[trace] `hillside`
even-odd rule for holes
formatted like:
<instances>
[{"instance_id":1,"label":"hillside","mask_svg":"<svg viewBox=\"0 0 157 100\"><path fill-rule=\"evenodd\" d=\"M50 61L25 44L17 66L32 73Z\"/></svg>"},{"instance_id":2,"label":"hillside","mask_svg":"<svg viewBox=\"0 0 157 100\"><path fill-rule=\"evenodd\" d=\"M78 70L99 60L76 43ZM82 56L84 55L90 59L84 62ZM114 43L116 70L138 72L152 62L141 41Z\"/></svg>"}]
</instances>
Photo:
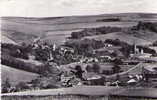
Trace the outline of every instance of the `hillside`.
<instances>
[{"instance_id":1,"label":"hillside","mask_svg":"<svg viewBox=\"0 0 157 100\"><path fill-rule=\"evenodd\" d=\"M101 35L92 36L84 37L85 38L93 39L105 41L107 39L118 39L125 42L129 44L133 44L136 43L138 45L148 45L152 43L150 40L151 39L151 40L153 39L149 38L144 39L136 37L132 35L121 32L116 32L112 33ZM156 35L157 37L157 34Z\"/></svg>"},{"instance_id":2,"label":"hillside","mask_svg":"<svg viewBox=\"0 0 157 100\"><path fill-rule=\"evenodd\" d=\"M1 35L1 43L10 43L16 45L17 45L17 43L11 39L6 36L5 37L2 33Z\"/></svg>"},{"instance_id":3,"label":"hillside","mask_svg":"<svg viewBox=\"0 0 157 100\"><path fill-rule=\"evenodd\" d=\"M62 41L66 40L66 36L67 37L72 33L70 32L81 30L79 29L98 27L107 26L124 27L128 27L136 25L139 20L147 20L156 22L157 16L156 14L130 13L122 13L120 14L106 14L90 16L73 16L59 17L55 17L35 18L31 18L25 17L27 18L21 17L3 17L2 20L2 31L5 31L2 33L8 34L4 36L6 36L18 43L22 41L30 41L38 36L47 41L53 42L53 40L56 44L56 38L59 42L60 40ZM106 20L110 18L120 18L120 21L108 21L110 22L100 21L101 20ZM56 36L57 34L57 38Z\"/></svg>"},{"instance_id":4,"label":"hillside","mask_svg":"<svg viewBox=\"0 0 157 100\"><path fill-rule=\"evenodd\" d=\"M1 66L1 71L2 83L8 78L9 78L9 82L10 81L12 85L14 85L20 82L28 82L32 80L33 79L37 78L38 74L33 73L25 71L18 69L13 68L8 66L2 65Z\"/></svg>"}]
</instances>

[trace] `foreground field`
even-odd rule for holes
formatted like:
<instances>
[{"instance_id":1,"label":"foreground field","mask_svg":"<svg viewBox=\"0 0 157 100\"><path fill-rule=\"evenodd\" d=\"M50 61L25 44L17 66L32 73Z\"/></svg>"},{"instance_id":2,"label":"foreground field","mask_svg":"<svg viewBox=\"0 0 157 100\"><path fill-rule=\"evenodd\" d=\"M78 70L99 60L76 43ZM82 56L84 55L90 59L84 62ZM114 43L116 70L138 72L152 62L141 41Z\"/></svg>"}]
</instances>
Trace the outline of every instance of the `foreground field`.
<instances>
[{"instance_id":1,"label":"foreground field","mask_svg":"<svg viewBox=\"0 0 157 100\"><path fill-rule=\"evenodd\" d=\"M25 96L19 97L15 96L11 97L2 97L2 100L108 100L108 97L104 96L97 97L91 96L83 96L75 95L77 96L69 95L67 96L42 96L44 97L36 96Z\"/></svg>"},{"instance_id":2,"label":"foreground field","mask_svg":"<svg viewBox=\"0 0 157 100\"><path fill-rule=\"evenodd\" d=\"M15 96L24 96L28 95L33 96L42 96L57 95L79 95L77 94L82 95L97 96L103 96L107 95L111 92L116 91L122 88L118 87L120 88L114 87L98 86L75 86L77 87L66 88L54 89L38 90L34 91L18 92L12 93L2 94L5 96L10 96L8 95Z\"/></svg>"},{"instance_id":3,"label":"foreground field","mask_svg":"<svg viewBox=\"0 0 157 100\"><path fill-rule=\"evenodd\" d=\"M108 86L110 87L104 86L75 86L77 87L68 88L54 89L42 90L30 91L24 92L10 93L6 94L2 94L2 100L152 100L156 100L157 96L157 90L154 88L130 88L114 87ZM119 95L119 97L115 99L114 94L115 95ZM109 98L111 97L114 98L114 99ZM133 99L128 99L131 98ZM127 96L127 99L126 98Z\"/></svg>"},{"instance_id":4,"label":"foreground field","mask_svg":"<svg viewBox=\"0 0 157 100\"><path fill-rule=\"evenodd\" d=\"M41 90L33 91L21 92L13 93L3 94L2 99L3 100L108 100L108 97L106 96L110 95L108 94L114 91L118 90L121 88L113 87L96 86L76 86L78 87L67 88L55 89Z\"/></svg>"}]
</instances>

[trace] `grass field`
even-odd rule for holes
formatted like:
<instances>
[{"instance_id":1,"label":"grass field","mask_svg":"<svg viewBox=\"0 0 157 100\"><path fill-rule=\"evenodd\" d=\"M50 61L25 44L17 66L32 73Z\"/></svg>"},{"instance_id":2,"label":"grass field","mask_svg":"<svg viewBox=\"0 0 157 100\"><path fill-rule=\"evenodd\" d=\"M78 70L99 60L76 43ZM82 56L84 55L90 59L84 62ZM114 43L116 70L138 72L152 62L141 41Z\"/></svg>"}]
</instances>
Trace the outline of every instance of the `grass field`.
<instances>
[{"instance_id":1,"label":"grass field","mask_svg":"<svg viewBox=\"0 0 157 100\"><path fill-rule=\"evenodd\" d=\"M157 98L157 93L155 88L133 88L135 87L127 88L107 86L76 86L78 87L65 88L57 89L39 90L34 91L20 92L14 93L2 94L2 100L110 100L110 95L113 95L118 94L123 96L124 95L125 97L130 96L130 98L132 97L132 99L124 99L122 100L142 100L144 99L140 99L146 97L144 100L156 100L155 98ZM151 99L146 99L149 98L153 98ZM120 100L121 100L121 98L117 99ZM114 98L113 100L115 100Z\"/></svg>"},{"instance_id":2,"label":"grass field","mask_svg":"<svg viewBox=\"0 0 157 100\"><path fill-rule=\"evenodd\" d=\"M136 43L138 45L148 45L152 43L152 41L148 40L151 38L143 39L139 37L136 37L132 35L121 32L113 32L115 33L111 33L103 35L92 36L84 37L86 38L100 40L105 41L107 39L118 39L125 42L129 44L135 44Z\"/></svg>"},{"instance_id":3,"label":"grass field","mask_svg":"<svg viewBox=\"0 0 157 100\"><path fill-rule=\"evenodd\" d=\"M9 43L17 45L17 43L11 39L6 36L5 37L2 33L1 36L1 43Z\"/></svg>"},{"instance_id":4,"label":"grass field","mask_svg":"<svg viewBox=\"0 0 157 100\"><path fill-rule=\"evenodd\" d=\"M85 96L81 95L83 96L75 95L68 95L64 96L40 96L42 97L38 96L8 96L2 97L2 100L108 100L108 97L104 96L96 97L98 96L94 97L96 96Z\"/></svg>"},{"instance_id":5,"label":"grass field","mask_svg":"<svg viewBox=\"0 0 157 100\"><path fill-rule=\"evenodd\" d=\"M3 94L3 96L10 96L8 95L15 96L28 96L26 95L35 96L43 96L58 95L79 95L77 94L81 95L96 96L105 96L114 91L116 91L120 89L121 89L121 87L117 88L119 87L109 86L111 87L103 86L74 86L76 87L65 88L53 89L37 90L27 91L23 92L19 92L11 93Z\"/></svg>"},{"instance_id":6,"label":"grass field","mask_svg":"<svg viewBox=\"0 0 157 100\"><path fill-rule=\"evenodd\" d=\"M83 17L79 17L73 16L75 17L70 17L52 18L24 18L14 17L12 18L8 17L6 18L2 18L2 31L4 31L3 34L6 34L10 37L17 42L31 40L31 37L39 36L42 37L43 40L48 41L53 43L62 44L66 39L66 37L70 36L71 32L77 31L81 30L85 28L91 28L96 27L109 26L124 27L128 27L133 26L137 24L137 22L133 22L129 21L130 22L125 21L115 22L97 22L98 19L103 19L107 17L103 16L97 16ZM16 38L15 36L16 34ZM20 34L17 34L18 33Z\"/></svg>"},{"instance_id":7,"label":"grass field","mask_svg":"<svg viewBox=\"0 0 157 100\"><path fill-rule=\"evenodd\" d=\"M1 82L3 83L6 79L7 78L9 78L10 83L13 85L14 85L20 82L27 82L32 80L33 79L37 78L38 74L33 73L24 71L22 70L16 69L8 66L2 65L1 66L1 80L2 78Z\"/></svg>"},{"instance_id":8,"label":"grass field","mask_svg":"<svg viewBox=\"0 0 157 100\"><path fill-rule=\"evenodd\" d=\"M7 34L13 40L15 40L15 42L28 41L30 41L32 37L39 36L46 41L48 41L54 43L62 44L65 40L71 33L71 32L80 30L86 28L100 27L105 26L124 27L128 27L137 25L137 22L142 20L143 21L148 21L157 22L157 16L156 14L144 13L121 13L119 14L108 14L85 16L77 16L57 17L48 17L38 18L18 17L3 17L1 20L2 27L1 28L3 32L4 30L4 34ZM109 22L97 21L99 20L106 19L108 18L119 18L122 20L115 22ZM149 35L155 38L156 36ZM14 36L15 34L16 36L16 37Z\"/></svg>"}]
</instances>

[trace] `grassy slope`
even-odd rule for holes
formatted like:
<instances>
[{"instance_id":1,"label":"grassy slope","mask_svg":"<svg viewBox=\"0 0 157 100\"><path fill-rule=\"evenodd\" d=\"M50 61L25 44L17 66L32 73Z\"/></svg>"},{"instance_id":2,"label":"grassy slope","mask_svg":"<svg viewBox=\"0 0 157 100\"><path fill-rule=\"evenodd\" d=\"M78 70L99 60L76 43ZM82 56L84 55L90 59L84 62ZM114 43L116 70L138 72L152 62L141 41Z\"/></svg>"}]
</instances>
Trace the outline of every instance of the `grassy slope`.
<instances>
[{"instance_id":1,"label":"grassy slope","mask_svg":"<svg viewBox=\"0 0 157 100\"><path fill-rule=\"evenodd\" d=\"M12 85L13 83L13 85L17 84L17 83L22 81L25 82L31 81L31 80L36 78L38 75L38 74L33 73L21 70L9 67L10 66L1 65L1 71L2 83L7 79L5 78L9 78L9 79Z\"/></svg>"},{"instance_id":2,"label":"grassy slope","mask_svg":"<svg viewBox=\"0 0 157 100\"><path fill-rule=\"evenodd\" d=\"M17 43L11 39L6 36L5 37L2 33L1 35L1 43L10 43L16 45L17 45Z\"/></svg>"},{"instance_id":3,"label":"grassy slope","mask_svg":"<svg viewBox=\"0 0 157 100\"><path fill-rule=\"evenodd\" d=\"M153 42L149 40L152 38L154 37L152 37L146 38L146 36L144 40L142 36L138 37L136 37L132 35L126 33L120 32L115 32L113 33L102 35L93 36L85 37L86 38L91 38L99 40L101 40L105 41L107 39L120 39L122 41L126 42L130 44L134 44L135 43L141 45L147 45L152 43ZM157 37L157 34L155 34L156 35Z\"/></svg>"}]
</instances>

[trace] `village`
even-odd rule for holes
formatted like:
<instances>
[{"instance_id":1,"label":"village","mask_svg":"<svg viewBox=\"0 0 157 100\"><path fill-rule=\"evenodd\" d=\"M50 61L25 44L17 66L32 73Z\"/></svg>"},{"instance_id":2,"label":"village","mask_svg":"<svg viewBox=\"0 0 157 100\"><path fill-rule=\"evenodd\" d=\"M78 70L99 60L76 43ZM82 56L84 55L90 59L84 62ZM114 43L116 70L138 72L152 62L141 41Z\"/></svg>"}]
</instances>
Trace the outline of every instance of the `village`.
<instances>
[{"instance_id":1,"label":"village","mask_svg":"<svg viewBox=\"0 0 157 100\"><path fill-rule=\"evenodd\" d=\"M83 47L83 49L80 48L79 50L75 47L69 43L64 43L66 44L58 46L55 44L51 45L43 41L39 38L35 38L32 44L26 46L26 44L22 43L21 46L24 46L30 49L26 54L27 56L27 60L22 60L25 62L39 63L43 63L44 67L39 70L41 74L39 78L27 83L22 84L22 86L17 89L14 87L4 87L4 92L25 91L25 90L36 89L52 88L65 87L74 87L78 85L87 85L91 86L93 85L104 86L127 87L146 87L157 88L157 79L156 81L157 74L156 57L156 50L143 47L135 44L127 46L126 44L117 39L115 40L108 40L104 41L90 40L87 39L83 40L82 44L79 44L80 47ZM21 57L18 55L25 55L21 49L17 49L15 53L17 58ZM95 49L91 46L95 43L98 47ZM51 81L54 81L54 77L57 78L55 83ZM150 48L155 48L155 46L150 46ZM57 87L55 84L57 81ZM5 85L8 81L7 79Z\"/></svg>"},{"instance_id":2,"label":"village","mask_svg":"<svg viewBox=\"0 0 157 100\"><path fill-rule=\"evenodd\" d=\"M105 18L100 16L102 19L97 19L93 26L89 27L75 26L74 28L70 25L75 23L66 24L60 23L54 25L62 25L55 28L60 30L51 30L51 24L46 25L41 23L51 23L51 21L58 20L58 18L54 19L31 19L31 21L37 23L42 26L43 30L42 31L38 28L29 27L35 31L29 32L29 29L22 29L17 26L18 30L3 30L4 32L3 36L6 40L1 42L1 62L2 76L1 91L4 97L9 99L8 94L10 96L18 95L19 100L23 95L27 95L28 99L34 100L34 98L38 99L38 97L43 96L44 100L60 100L65 97L66 98L86 98L89 98L84 100L94 100L97 98L108 98L104 100L143 100L143 98L149 98L147 99L157 98L156 92L157 84L157 33L156 23L138 20L134 21L133 19L127 20L120 17L111 17ZM99 24L103 23L106 25L98 26L97 28L97 20ZM84 25L84 23L76 23L76 25ZM67 17L63 20L72 19ZM90 23L85 23L89 26L92 22ZM110 22L110 25L106 24ZM20 19L27 20L22 18Z\"/></svg>"},{"instance_id":3,"label":"village","mask_svg":"<svg viewBox=\"0 0 157 100\"><path fill-rule=\"evenodd\" d=\"M156 56L153 56L152 52L146 53L143 51L146 50L135 44L133 44L132 49L130 49L129 57L127 58L125 57L123 53L120 49L123 47L119 46L115 46L114 44L104 42L102 48L98 49L91 49L88 53L90 52L91 54L76 55L75 49L65 45L57 47L55 44L52 47L52 55L50 52L47 60L49 64L54 63L55 59L56 59L55 56L51 56L53 55L57 52L68 60L67 62L68 66L58 66L57 68L61 70L63 69L61 76L60 74L62 84L63 86L68 87L78 85L94 85L115 86L128 86L133 87L131 86L138 87L138 86L145 87L156 87L156 74L157 76L156 65ZM44 48L48 47L47 45L43 45L40 47ZM60 63L56 64L59 65L63 65Z\"/></svg>"}]
</instances>

